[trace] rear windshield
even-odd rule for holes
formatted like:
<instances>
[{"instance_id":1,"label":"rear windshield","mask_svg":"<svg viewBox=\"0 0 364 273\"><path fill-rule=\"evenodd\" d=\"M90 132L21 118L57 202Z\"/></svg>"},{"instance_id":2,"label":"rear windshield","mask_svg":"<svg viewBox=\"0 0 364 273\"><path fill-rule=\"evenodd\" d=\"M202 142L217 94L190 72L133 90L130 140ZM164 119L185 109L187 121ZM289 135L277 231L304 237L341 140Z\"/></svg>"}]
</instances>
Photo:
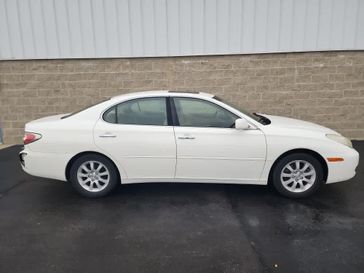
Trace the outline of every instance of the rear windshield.
<instances>
[{"instance_id":1,"label":"rear windshield","mask_svg":"<svg viewBox=\"0 0 364 273\"><path fill-rule=\"evenodd\" d=\"M79 113L89 108L99 104L106 101L110 100L110 98L109 98L98 102L91 105L89 105L79 110L72 113L66 115L60 118L63 119L70 117Z\"/></svg>"}]
</instances>

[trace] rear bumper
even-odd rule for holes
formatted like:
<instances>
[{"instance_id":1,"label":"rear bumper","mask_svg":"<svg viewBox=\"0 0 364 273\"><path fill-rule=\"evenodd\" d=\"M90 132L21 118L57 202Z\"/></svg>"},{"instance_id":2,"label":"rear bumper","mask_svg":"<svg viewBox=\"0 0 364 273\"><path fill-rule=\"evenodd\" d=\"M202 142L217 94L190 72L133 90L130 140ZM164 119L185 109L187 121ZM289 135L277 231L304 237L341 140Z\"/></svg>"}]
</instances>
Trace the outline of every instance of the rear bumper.
<instances>
[{"instance_id":1,"label":"rear bumper","mask_svg":"<svg viewBox=\"0 0 364 273\"><path fill-rule=\"evenodd\" d=\"M54 179L66 181L65 171L67 164L71 158L71 156L62 154L46 153L35 152L24 149L19 153L19 157L20 163L24 171L29 174L35 176Z\"/></svg>"},{"instance_id":2,"label":"rear bumper","mask_svg":"<svg viewBox=\"0 0 364 273\"><path fill-rule=\"evenodd\" d=\"M344 160L345 161L337 162L328 162L327 160L328 169L328 173L327 184L332 183L348 180L354 177L356 173L356 169L359 163L359 154L356 150L352 149L351 149L343 156Z\"/></svg>"},{"instance_id":3,"label":"rear bumper","mask_svg":"<svg viewBox=\"0 0 364 273\"><path fill-rule=\"evenodd\" d=\"M19 154L19 160L21 164L21 165L24 169L25 165L25 160L24 162L26 155L27 157L27 151L26 153L23 149Z\"/></svg>"}]
</instances>

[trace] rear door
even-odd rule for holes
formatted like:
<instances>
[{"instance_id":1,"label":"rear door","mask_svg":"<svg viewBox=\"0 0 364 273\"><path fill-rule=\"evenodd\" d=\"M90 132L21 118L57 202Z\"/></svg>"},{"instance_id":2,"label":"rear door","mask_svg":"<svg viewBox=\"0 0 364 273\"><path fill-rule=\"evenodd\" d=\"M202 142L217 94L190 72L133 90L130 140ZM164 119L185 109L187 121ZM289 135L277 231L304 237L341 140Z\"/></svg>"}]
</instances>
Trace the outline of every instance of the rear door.
<instances>
[{"instance_id":1,"label":"rear door","mask_svg":"<svg viewBox=\"0 0 364 273\"><path fill-rule=\"evenodd\" d=\"M178 118L177 122L178 126L175 126L175 131L177 146L177 158L176 179L206 180L209 182L215 180L225 180L230 182L245 183L255 183L260 177L265 161L266 147L264 134L259 129L249 130L239 130L232 128L235 121L239 117L222 107L216 104L206 100L184 97L173 98L176 113Z\"/></svg>"},{"instance_id":2,"label":"rear door","mask_svg":"<svg viewBox=\"0 0 364 273\"><path fill-rule=\"evenodd\" d=\"M105 152L117 160L126 173L129 180L150 179L157 181L162 181L174 178L176 159L176 146L173 128L170 123L168 118L166 97L150 97L135 99L123 102L109 109L97 123L94 129L94 137L96 145Z\"/></svg>"}]
</instances>

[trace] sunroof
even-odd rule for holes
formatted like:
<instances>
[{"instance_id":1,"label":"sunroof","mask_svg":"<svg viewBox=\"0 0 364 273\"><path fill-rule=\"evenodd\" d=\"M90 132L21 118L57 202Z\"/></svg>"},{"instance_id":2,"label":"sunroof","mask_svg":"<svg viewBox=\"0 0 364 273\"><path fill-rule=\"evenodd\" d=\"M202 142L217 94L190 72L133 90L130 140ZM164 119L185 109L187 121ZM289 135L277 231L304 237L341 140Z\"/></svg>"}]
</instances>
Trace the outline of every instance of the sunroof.
<instances>
[{"instance_id":1,"label":"sunroof","mask_svg":"<svg viewBox=\"0 0 364 273\"><path fill-rule=\"evenodd\" d=\"M172 93L187 93L198 94L201 92L195 91L187 91L175 90L171 90L167 92Z\"/></svg>"}]
</instances>

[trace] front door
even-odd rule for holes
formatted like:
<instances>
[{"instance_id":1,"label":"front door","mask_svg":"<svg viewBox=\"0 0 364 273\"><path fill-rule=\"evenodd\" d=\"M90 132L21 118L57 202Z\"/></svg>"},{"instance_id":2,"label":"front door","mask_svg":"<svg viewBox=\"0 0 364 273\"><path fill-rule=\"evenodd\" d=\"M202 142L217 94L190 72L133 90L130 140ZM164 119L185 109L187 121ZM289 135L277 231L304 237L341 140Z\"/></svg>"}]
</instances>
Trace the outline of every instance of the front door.
<instances>
[{"instance_id":1,"label":"front door","mask_svg":"<svg viewBox=\"0 0 364 273\"><path fill-rule=\"evenodd\" d=\"M266 149L265 137L261 131L257 129L251 130L239 130L232 128L237 118L240 118L224 108L209 101L198 99L183 97L173 98L179 125L175 127L175 131L177 146L177 158L176 179L205 180L207 182L217 180L223 180L231 182L244 183L255 183L259 178L265 163Z\"/></svg>"},{"instance_id":2,"label":"front door","mask_svg":"<svg viewBox=\"0 0 364 273\"><path fill-rule=\"evenodd\" d=\"M153 179L157 182L174 178L176 159L176 146L173 128L168 122L166 101L166 97L150 97L130 100L119 104L109 109L97 123L94 129L94 137L96 145L102 150L114 158L125 172L129 182L137 182L137 180Z\"/></svg>"}]
</instances>

